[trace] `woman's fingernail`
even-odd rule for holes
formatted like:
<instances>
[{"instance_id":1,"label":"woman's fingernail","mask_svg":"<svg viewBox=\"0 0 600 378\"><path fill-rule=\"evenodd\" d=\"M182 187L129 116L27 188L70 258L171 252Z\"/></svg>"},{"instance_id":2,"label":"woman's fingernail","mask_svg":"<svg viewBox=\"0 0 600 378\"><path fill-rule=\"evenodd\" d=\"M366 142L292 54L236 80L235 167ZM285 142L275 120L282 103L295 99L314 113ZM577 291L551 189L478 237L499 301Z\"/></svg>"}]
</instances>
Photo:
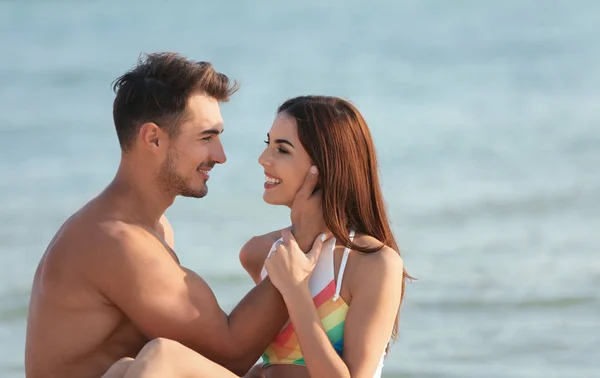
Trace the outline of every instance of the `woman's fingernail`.
<instances>
[{"instance_id":1,"label":"woman's fingernail","mask_svg":"<svg viewBox=\"0 0 600 378\"><path fill-rule=\"evenodd\" d=\"M310 172L313 174L317 174L318 172L318 171L317 167L313 165L313 166L310 167Z\"/></svg>"},{"instance_id":2,"label":"woman's fingernail","mask_svg":"<svg viewBox=\"0 0 600 378\"><path fill-rule=\"evenodd\" d=\"M326 238L326 234L323 233L321 236L321 241L324 242Z\"/></svg>"}]
</instances>

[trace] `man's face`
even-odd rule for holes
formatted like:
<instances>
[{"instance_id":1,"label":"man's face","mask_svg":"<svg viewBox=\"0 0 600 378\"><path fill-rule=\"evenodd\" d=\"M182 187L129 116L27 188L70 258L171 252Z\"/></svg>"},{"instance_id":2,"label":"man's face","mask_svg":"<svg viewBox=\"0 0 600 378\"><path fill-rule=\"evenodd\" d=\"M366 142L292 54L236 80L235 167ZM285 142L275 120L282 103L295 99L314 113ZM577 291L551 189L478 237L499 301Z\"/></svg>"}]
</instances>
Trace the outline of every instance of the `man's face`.
<instances>
[{"instance_id":1,"label":"man's face","mask_svg":"<svg viewBox=\"0 0 600 378\"><path fill-rule=\"evenodd\" d=\"M159 169L159 181L169 192L186 197L202 198L207 194L208 190L206 183L209 178L209 172L215 165L225 163L226 157L220 139L220 135L223 130L223 122L220 111L219 102L215 99L202 94L191 95L188 101L186 120L180 126L178 134L170 140L169 147L166 158Z\"/></svg>"}]
</instances>

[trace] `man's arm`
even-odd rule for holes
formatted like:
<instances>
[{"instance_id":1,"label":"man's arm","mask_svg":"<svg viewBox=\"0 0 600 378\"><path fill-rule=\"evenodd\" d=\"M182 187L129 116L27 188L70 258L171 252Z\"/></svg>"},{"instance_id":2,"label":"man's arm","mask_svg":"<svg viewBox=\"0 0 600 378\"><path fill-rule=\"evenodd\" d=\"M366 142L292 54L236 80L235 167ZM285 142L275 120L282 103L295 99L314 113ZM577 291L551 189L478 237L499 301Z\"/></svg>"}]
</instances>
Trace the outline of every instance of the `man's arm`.
<instances>
[{"instance_id":1,"label":"man's arm","mask_svg":"<svg viewBox=\"0 0 600 378\"><path fill-rule=\"evenodd\" d=\"M161 242L141 228L123 225L126 229L111 230L113 237L95 244L98 251L96 260L92 262L96 273L95 282L101 293L127 315L136 326L149 338L164 337L181 343L239 375L244 375L279 332L288 318L286 306L281 295L271 283L268 277L252 289L233 310L229 316L220 308L213 292L202 278L179 265ZM313 196L313 191L318 179L317 171L307 173L302 187L295 197L292 210L292 220L296 236L306 245L312 244L323 224L320 193Z\"/></svg>"},{"instance_id":2,"label":"man's arm","mask_svg":"<svg viewBox=\"0 0 600 378\"><path fill-rule=\"evenodd\" d=\"M143 229L132 226L121 226L116 235L106 241L97 255L102 255L94 262L98 276L95 280L102 294L124 312L139 329L149 338L163 337L178 341L239 375L243 375L256 361L287 320L287 311L281 295L267 279L252 289L234 309L229 316L220 308L213 292L204 280L196 274L180 266L156 238Z\"/></svg>"},{"instance_id":3,"label":"man's arm","mask_svg":"<svg viewBox=\"0 0 600 378\"><path fill-rule=\"evenodd\" d=\"M261 281L261 272L266 258L272 246L281 236L282 229L262 235L253 237L244 244L240 251L239 256L240 263L253 280L256 285Z\"/></svg>"}]
</instances>

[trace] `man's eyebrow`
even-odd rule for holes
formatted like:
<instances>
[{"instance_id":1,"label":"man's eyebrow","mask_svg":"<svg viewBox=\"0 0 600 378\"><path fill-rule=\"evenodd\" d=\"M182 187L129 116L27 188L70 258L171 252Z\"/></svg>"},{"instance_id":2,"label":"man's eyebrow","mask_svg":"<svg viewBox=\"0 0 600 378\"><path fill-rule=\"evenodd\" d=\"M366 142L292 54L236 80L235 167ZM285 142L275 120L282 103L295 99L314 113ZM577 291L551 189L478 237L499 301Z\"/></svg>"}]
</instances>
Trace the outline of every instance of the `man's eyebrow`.
<instances>
[{"instance_id":1,"label":"man's eyebrow","mask_svg":"<svg viewBox=\"0 0 600 378\"><path fill-rule=\"evenodd\" d=\"M216 129L212 128L214 129L208 129L201 132L200 134L205 135L218 135L224 132L224 129Z\"/></svg>"}]
</instances>

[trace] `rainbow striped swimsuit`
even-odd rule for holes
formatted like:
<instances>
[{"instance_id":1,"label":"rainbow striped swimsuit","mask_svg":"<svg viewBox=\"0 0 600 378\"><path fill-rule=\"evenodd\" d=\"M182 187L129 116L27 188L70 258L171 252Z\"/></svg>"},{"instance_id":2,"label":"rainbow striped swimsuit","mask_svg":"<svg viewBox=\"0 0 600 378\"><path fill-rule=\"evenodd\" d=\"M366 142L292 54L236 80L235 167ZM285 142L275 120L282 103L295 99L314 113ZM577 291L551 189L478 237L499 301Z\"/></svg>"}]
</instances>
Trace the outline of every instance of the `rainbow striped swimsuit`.
<instances>
[{"instance_id":1,"label":"rainbow striped swimsuit","mask_svg":"<svg viewBox=\"0 0 600 378\"><path fill-rule=\"evenodd\" d=\"M344 252L336 285L334 273L334 251L336 243L336 239L332 237L324 245L318 261L309 281L309 286L317 312L329 339L338 354L342 357L345 317L350 306L339 296L344 271L350 249L346 248ZM295 331L289 319L287 323L262 355L264 367L274 364L288 364L305 365ZM274 243L269 252L269 256L281 241L281 239ZM261 279L265 278L267 273L264 267L261 273ZM350 232L350 239L353 240L354 232Z\"/></svg>"}]
</instances>

